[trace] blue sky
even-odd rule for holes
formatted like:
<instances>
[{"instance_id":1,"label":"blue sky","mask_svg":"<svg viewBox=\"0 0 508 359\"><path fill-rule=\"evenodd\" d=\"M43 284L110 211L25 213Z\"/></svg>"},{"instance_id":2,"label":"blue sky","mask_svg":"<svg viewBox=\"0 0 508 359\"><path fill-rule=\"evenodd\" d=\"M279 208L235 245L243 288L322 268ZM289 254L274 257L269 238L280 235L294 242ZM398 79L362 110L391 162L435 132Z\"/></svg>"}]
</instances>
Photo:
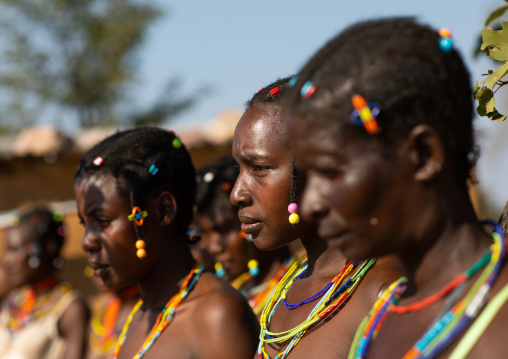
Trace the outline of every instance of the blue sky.
<instances>
[{"instance_id":1,"label":"blue sky","mask_svg":"<svg viewBox=\"0 0 508 359\"><path fill-rule=\"evenodd\" d=\"M140 56L141 75L139 101L147 101L157 95L167 79L178 75L183 81L182 94L189 93L204 85L212 86L213 92L193 108L182 115L171 124L175 129L197 125L212 118L222 111L229 109L242 109L244 104L257 90L278 77L289 75L297 71L314 52L330 38L349 25L358 21L376 17L399 16L414 16L420 21L436 28L447 27L452 31L455 45L462 54L471 71L472 80L480 79L492 63L485 59L473 59L472 55L476 39L489 12L505 3L500 0L430 0L422 1L400 0L357 0L353 1L325 0L303 1L299 0L253 1L218 0L212 1L192 0L178 1L155 0L167 12L167 16L152 28ZM478 168L480 185L499 212L508 198L507 178L508 174L508 160L504 159L508 153L508 141L502 141L508 134L508 123L492 123L487 119L481 118L476 121L481 152Z\"/></svg>"}]
</instances>

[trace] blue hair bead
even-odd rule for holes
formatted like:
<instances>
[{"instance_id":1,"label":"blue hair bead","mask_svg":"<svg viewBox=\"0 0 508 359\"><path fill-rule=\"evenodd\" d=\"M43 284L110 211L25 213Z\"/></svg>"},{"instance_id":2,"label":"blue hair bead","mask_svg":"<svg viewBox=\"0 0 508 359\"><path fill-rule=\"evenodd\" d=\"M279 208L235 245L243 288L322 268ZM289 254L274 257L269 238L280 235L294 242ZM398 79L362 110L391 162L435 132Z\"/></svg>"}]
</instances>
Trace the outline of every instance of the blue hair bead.
<instances>
[{"instance_id":1,"label":"blue hair bead","mask_svg":"<svg viewBox=\"0 0 508 359\"><path fill-rule=\"evenodd\" d=\"M153 175L157 174L157 173L159 170L156 166L152 164L149 169L149 172Z\"/></svg>"},{"instance_id":2,"label":"blue hair bead","mask_svg":"<svg viewBox=\"0 0 508 359\"><path fill-rule=\"evenodd\" d=\"M448 53L452 51L453 49L453 40L449 38L441 38L439 42L439 45L442 52Z\"/></svg>"},{"instance_id":3,"label":"blue hair bead","mask_svg":"<svg viewBox=\"0 0 508 359\"><path fill-rule=\"evenodd\" d=\"M289 83L288 83L290 87L294 87L298 79L298 76L293 76L289 81Z\"/></svg>"},{"instance_id":4,"label":"blue hair bead","mask_svg":"<svg viewBox=\"0 0 508 359\"><path fill-rule=\"evenodd\" d=\"M310 80L306 82L305 83L302 87L300 92L303 97L310 98L314 93L316 89L316 87Z\"/></svg>"}]
</instances>

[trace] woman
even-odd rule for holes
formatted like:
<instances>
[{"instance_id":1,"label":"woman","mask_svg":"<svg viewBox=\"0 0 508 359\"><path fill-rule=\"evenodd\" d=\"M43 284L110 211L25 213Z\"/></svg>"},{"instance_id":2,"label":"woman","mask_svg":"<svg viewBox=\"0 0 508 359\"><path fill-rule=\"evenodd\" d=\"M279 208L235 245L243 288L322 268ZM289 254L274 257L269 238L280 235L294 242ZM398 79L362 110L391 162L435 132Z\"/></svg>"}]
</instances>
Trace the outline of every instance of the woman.
<instances>
[{"instance_id":1,"label":"woman","mask_svg":"<svg viewBox=\"0 0 508 359\"><path fill-rule=\"evenodd\" d=\"M390 254L399 257L406 275L392 284L359 327L349 358L481 358L506 356L506 341L503 328L508 317L508 306L503 305L508 298L508 271L504 263L504 236L497 223L479 223L468 194L467 183L475 157L473 135L471 90L468 72L453 45L449 30L436 31L407 18L395 18L358 23L335 37L310 59L299 75L288 101L287 123L297 163L309 176L302 202L302 216L317 220L319 234L335 244L349 257L356 260Z\"/></svg>"},{"instance_id":2,"label":"woman","mask_svg":"<svg viewBox=\"0 0 508 359\"><path fill-rule=\"evenodd\" d=\"M2 358L48 358L83 358L86 344L86 329L89 316L88 308L84 300L68 283L60 278L59 271L63 264L60 252L65 240L66 231L62 221L62 213L53 212L46 204L31 204L21 209L20 214L6 231L6 252L3 263L9 277L10 284L15 288L3 305L0 315L0 345Z\"/></svg>"},{"instance_id":3,"label":"woman","mask_svg":"<svg viewBox=\"0 0 508 359\"><path fill-rule=\"evenodd\" d=\"M118 288L138 282L141 298L130 313L117 342L113 358L169 357L180 358L215 358L219 353L222 358L252 358L257 340L258 323L243 296L213 274L205 272L192 256L189 248L187 231L192 219L196 185L194 169L188 152L173 132L154 127L144 127L119 132L107 138L87 152L82 159L76 176L75 189L79 216L86 230L81 245L88 254L88 264L108 288Z\"/></svg>"}]
</instances>

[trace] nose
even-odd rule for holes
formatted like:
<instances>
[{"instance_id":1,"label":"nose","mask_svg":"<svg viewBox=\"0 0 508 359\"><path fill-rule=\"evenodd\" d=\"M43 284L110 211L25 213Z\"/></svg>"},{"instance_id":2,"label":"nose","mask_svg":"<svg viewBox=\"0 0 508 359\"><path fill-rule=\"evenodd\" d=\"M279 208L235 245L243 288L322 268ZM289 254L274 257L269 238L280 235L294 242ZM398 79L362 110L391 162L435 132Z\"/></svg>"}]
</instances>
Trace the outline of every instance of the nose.
<instances>
[{"instance_id":1,"label":"nose","mask_svg":"<svg viewBox=\"0 0 508 359\"><path fill-rule=\"evenodd\" d=\"M234 185L230 195L230 200L233 205L241 207L246 207L248 206L253 202L247 188L246 182L243 177L241 173L240 173Z\"/></svg>"},{"instance_id":2,"label":"nose","mask_svg":"<svg viewBox=\"0 0 508 359\"><path fill-rule=\"evenodd\" d=\"M99 251L100 249L100 242L95 232L88 227L87 227L84 234L81 242L81 246L84 252L92 252Z\"/></svg>"},{"instance_id":3,"label":"nose","mask_svg":"<svg viewBox=\"0 0 508 359\"><path fill-rule=\"evenodd\" d=\"M308 221L316 221L328 214L328 208L325 201L325 196L322 195L323 185L318 183L312 175L308 175L303 193L301 199L300 210L302 218Z\"/></svg>"}]
</instances>

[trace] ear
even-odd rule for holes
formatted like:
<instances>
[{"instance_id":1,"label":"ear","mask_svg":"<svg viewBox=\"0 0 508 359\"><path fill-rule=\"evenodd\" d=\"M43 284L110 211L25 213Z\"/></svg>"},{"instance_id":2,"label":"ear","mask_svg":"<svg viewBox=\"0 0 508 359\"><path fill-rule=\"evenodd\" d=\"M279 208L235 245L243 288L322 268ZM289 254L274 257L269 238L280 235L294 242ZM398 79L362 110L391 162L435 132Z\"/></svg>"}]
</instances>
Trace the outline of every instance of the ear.
<instances>
[{"instance_id":1,"label":"ear","mask_svg":"<svg viewBox=\"0 0 508 359\"><path fill-rule=\"evenodd\" d=\"M437 175L442 171L445 157L445 153L442 139L435 129L427 125L419 125L412 129L407 138L407 143L411 162L415 170L414 174L414 178L419 181L429 181L436 178Z\"/></svg>"},{"instance_id":2,"label":"ear","mask_svg":"<svg viewBox=\"0 0 508 359\"><path fill-rule=\"evenodd\" d=\"M165 191L166 192L162 192L156 200L156 207L158 214L159 224L162 226L167 226L172 224L177 214L177 205L175 197L169 192Z\"/></svg>"}]
</instances>

